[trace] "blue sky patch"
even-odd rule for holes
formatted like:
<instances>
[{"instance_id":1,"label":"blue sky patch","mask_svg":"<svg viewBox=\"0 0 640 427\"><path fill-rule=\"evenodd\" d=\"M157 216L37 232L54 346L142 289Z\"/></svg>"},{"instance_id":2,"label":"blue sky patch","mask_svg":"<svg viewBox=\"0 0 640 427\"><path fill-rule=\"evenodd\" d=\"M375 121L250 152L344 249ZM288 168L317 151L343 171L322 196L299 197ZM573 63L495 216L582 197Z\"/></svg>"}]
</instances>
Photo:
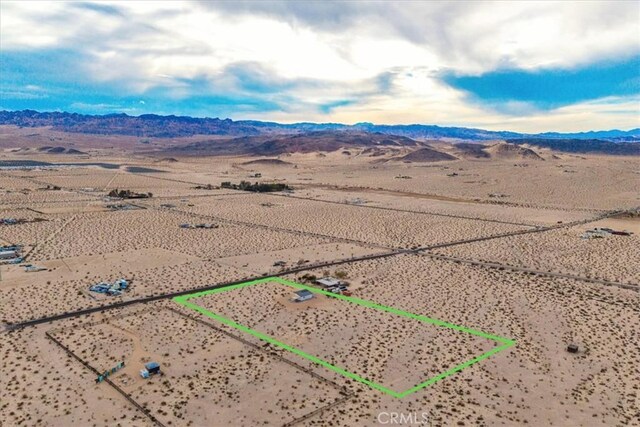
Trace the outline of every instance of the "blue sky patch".
<instances>
[{"instance_id":1,"label":"blue sky patch","mask_svg":"<svg viewBox=\"0 0 640 427\"><path fill-rule=\"evenodd\" d=\"M478 76L446 74L442 77L443 81L454 88L467 92L472 100L478 103L494 107L500 110L510 110L518 115L528 108L550 110L584 101L613 96L628 96L640 93L640 56L634 56L622 61L608 61L598 62L572 69L548 69L530 70L513 69L492 71Z\"/></svg>"}]
</instances>

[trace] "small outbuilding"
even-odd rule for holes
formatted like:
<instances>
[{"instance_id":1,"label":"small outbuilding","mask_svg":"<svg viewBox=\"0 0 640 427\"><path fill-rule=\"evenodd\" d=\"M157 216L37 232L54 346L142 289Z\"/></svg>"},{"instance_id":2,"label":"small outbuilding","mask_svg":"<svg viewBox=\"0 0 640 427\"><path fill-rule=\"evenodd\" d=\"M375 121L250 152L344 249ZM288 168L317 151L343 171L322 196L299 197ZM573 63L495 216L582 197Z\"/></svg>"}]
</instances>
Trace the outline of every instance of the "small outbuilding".
<instances>
[{"instance_id":1,"label":"small outbuilding","mask_svg":"<svg viewBox=\"0 0 640 427\"><path fill-rule=\"evenodd\" d=\"M151 362L144 364L145 368L140 371L140 374L142 378L146 379L150 377L152 375L159 374L160 372L160 365L156 362Z\"/></svg>"},{"instance_id":2,"label":"small outbuilding","mask_svg":"<svg viewBox=\"0 0 640 427\"><path fill-rule=\"evenodd\" d=\"M160 365L156 362L150 362L145 364L145 368L150 374L154 374L159 373L160 369Z\"/></svg>"},{"instance_id":3,"label":"small outbuilding","mask_svg":"<svg viewBox=\"0 0 640 427\"><path fill-rule=\"evenodd\" d=\"M567 352L572 353L577 353L579 349L577 345L575 344L569 344L567 348Z\"/></svg>"},{"instance_id":4,"label":"small outbuilding","mask_svg":"<svg viewBox=\"0 0 640 427\"><path fill-rule=\"evenodd\" d=\"M296 302L303 302L311 299L314 298L314 294L308 290L304 289L295 292L296 296L297 297L293 300Z\"/></svg>"}]
</instances>

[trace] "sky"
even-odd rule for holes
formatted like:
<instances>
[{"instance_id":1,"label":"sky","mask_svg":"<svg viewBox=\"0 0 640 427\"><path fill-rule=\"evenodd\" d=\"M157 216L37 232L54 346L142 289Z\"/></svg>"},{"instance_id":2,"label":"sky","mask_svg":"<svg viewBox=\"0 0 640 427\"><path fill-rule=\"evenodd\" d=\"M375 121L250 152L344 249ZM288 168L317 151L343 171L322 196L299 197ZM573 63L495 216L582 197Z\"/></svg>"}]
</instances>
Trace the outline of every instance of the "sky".
<instances>
[{"instance_id":1,"label":"sky","mask_svg":"<svg viewBox=\"0 0 640 427\"><path fill-rule=\"evenodd\" d=\"M126 113L132 115L151 113L276 121L286 123L305 121L322 122L396 124L419 123L535 133L549 131L569 132L640 127L640 1L523 2L319 1L200 1L38 2L1 0L0 5L0 110L69 111L90 114Z\"/></svg>"}]
</instances>

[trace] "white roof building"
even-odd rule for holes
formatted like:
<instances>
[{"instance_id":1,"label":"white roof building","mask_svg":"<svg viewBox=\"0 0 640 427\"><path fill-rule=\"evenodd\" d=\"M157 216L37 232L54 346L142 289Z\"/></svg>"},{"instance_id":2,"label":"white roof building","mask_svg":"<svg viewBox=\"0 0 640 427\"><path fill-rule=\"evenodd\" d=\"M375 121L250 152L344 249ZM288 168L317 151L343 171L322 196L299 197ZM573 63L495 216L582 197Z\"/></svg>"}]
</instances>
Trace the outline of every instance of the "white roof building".
<instances>
[{"instance_id":1,"label":"white roof building","mask_svg":"<svg viewBox=\"0 0 640 427\"><path fill-rule=\"evenodd\" d=\"M0 254L0 259L10 259L18 257L18 255L16 251L14 250L7 250L5 251L1 251Z\"/></svg>"},{"instance_id":2,"label":"white roof building","mask_svg":"<svg viewBox=\"0 0 640 427\"><path fill-rule=\"evenodd\" d=\"M316 280L316 283L321 285L326 288L338 286L344 283L338 279L330 277L325 277L320 279Z\"/></svg>"}]
</instances>

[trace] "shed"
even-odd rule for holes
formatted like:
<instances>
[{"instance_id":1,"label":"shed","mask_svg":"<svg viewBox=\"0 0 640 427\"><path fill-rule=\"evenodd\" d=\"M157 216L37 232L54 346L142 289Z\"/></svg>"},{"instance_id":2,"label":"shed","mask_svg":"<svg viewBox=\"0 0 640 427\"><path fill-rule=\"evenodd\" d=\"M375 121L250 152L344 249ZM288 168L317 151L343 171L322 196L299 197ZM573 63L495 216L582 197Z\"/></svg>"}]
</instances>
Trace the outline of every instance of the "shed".
<instances>
[{"instance_id":1,"label":"shed","mask_svg":"<svg viewBox=\"0 0 640 427\"><path fill-rule=\"evenodd\" d=\"M309 300L313 298L314 298L314 294L308 290L304 289L295 292L296 296L295 300L293 301L300 302L301 302Z\"/></svg>"},{"instance_id":2,"label":"shed","mask_svg":"<svg viewBox=\"0 0 640 427\"><path fill-rule=\"evenodd\" d=\"M160 365L158 363L154 362L150 362L145 364L145 368L149 373L150 374L154 374L159 373L160 369Z\"/></svg>"},{"instance_id":3,"label":"shed","mask_svg":"<svg viewBox=\"0 0 640 427\"><path fill-rule=\"evenodd\" d=\"M579 348L578 347L576 344L569 344L567 348L567 351L571 353L577 353Z\"/></svg>"}]
</instances>

